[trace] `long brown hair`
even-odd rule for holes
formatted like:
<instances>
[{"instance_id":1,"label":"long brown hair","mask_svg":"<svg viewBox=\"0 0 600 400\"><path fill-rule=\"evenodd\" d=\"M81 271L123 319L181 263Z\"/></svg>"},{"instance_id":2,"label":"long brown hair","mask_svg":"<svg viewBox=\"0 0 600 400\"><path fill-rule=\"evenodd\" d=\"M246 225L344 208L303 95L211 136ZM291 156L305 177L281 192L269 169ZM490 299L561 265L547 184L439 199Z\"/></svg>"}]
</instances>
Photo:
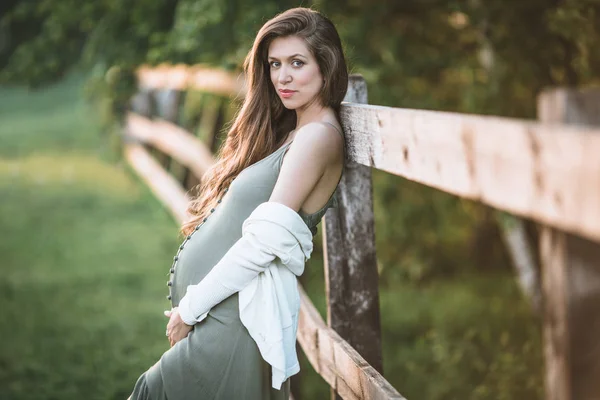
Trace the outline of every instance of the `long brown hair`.
<instances>
[{"instance_id":1,"label":"long brown hair","mask_svg":"<svg viewBox=\"0 0 600 400\"><path fill-rule=\"evenodd\" d=\"M332 108L339 116L339 108L347 90L348 80L348 73L340 39L336 29L330 20L315 10L300 7L287 10L266 22L258 32L253 45L244 62L243 66L248 90L243 103L228 131L226 139L218 152L217 161L204 175L201 183L197 188L199 196L190 202L187 211L193 217L182 226L181 232L187 236L201 220L206 217L235 177L247 167L269 155L283 144L289 132L296 127L296 111L286 109L277 95L270 79L268 52L270 43L277 37L296 36L302 38L317 61L324 83L318 97L323 106Z\"/></svg>"}]
</instances>

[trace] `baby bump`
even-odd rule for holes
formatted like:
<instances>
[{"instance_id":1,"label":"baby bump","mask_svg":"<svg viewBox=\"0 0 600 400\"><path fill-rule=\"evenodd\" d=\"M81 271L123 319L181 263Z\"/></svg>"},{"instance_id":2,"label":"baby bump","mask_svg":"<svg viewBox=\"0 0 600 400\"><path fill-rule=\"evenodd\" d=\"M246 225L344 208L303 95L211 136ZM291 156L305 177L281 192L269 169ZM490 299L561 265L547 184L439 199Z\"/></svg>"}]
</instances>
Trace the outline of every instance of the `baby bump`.
<instances>
[{"instance_id":1,"label":"baby bump","mask_svg":"<svg viewBox=\"0 0 600 400\"><path fill-rule=\"evenodd\" d=\"M172 273L172 278L169 284L171 288L171 297L172 305L176 306L185 294L187 290L188 285L196 285L212 270L227 252L232 245L239 239L235 238L225 238L220 235L207 236L208 230L205 232L199 232L191 237L182 247L177 255L171 271Z\"/></svg>"}]
</instances>

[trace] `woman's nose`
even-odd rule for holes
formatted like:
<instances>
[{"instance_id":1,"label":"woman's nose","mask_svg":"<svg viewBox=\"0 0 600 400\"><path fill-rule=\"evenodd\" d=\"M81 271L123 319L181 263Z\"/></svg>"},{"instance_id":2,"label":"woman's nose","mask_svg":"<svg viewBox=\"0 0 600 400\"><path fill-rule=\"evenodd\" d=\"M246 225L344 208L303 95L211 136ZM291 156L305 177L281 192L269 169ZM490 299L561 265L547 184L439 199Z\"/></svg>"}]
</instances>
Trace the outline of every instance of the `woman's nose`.
<instances>
[{"instance_id":1,"label":"woman's nose","mask_svg":"<svg viewBox=\"0 0 600 400\"><path fill-rule=\"evenodd\" d=\"M278 78L280 83L283 84L288 83L291 79L291 77L286 67L281 67L279 71L279 76Z\"/></svg>"}]
</instances>

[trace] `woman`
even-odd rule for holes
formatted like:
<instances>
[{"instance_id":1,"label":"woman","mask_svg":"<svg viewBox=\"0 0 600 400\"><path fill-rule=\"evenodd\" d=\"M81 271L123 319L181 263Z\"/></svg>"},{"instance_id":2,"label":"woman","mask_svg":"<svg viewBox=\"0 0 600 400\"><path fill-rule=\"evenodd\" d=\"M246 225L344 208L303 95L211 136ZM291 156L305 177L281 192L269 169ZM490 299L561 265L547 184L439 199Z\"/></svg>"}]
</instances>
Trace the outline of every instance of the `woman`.
<instances>
[{"instance_id":1,"label":"woman","mask_svg":"<svg viewBox=\"0 0 600 400\"><path fill-rule=\"evenodd\" d=\"M297 327L295 275L300 274L313 246L305 242L305 228L311 241L324 212L336 202L335 192L344 168L344 139L338 119L340 104L347 90L348 74L339 36L333 24L318 12L304 8L294 8L274 17L261 28L244 63L248 91L243 104L230 129L215 166L204 176L199 197L191 202L188 210L193 217L181 229L186 238L175 256L168 285L173 309L164 313L168 318L167 335L172 346L159 361L137 380L131 399L256 399L289 399L289 377L299 370L289 342L281 344L283 337L294 340ZM280 346L265 350L265 334L278 337ZM253 308L255 314L242 315L239 311ZM276 303L262 309L271 299ZM302 247L303 253L292 253ZM283 371L275 371L281 363ZM263 324L271 324L268 331Z\"/></svg>"}]
</instances>

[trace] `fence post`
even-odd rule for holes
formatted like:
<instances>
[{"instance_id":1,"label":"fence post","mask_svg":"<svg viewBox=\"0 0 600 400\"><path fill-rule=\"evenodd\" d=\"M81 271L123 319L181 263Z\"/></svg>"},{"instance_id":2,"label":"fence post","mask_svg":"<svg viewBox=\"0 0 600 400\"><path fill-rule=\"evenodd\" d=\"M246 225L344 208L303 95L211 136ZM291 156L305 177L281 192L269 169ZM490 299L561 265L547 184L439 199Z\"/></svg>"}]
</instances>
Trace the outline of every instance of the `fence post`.
<instances>
[{"instance_id":1,"label":"fence post","mask_svg":"<svg viewBox=\"0 0 600 400\"><path fill-rule=\"evenodd\" d=\"M165 120L178 125L179 119L179 107L183 96L181 91L174 89L158 89L154 91L154 95L157 106L157 116ZM169 171L171 164L171 158L168 154L159 153L154 155L164 168Z\"/></svg>"},{"instance_id":2,"label":"fence post","mask_svg":"<svg viewBox=\"0 0 600 400\"><path fill-rule=\"evenodd\" d=\"M346 162L344 174L339 186L339 207L329 209L325 215L323 239L326 293L327 297L327 323L345 340L376 370L382 373L381 334L377 267L375 249L371 168L352 162ZM367 86L361 75L351 75L345 101L359 103L367 103ZM337 390L339 394L344 391L343 382L339 382ZM352 127L343 126L345 132L351 131ZM336 397L332 388L332 398ZM346 143L347 148L353 143Z\"/></svg>"},{"instance_id":3,"label":"fence post","mask_svg":"<svg viewBox=\"0 0 600 400\"><path fill-rule=\"evenodd\" d=\"M148 89L138 87L138 91L131 97L130 107L132 111L148 118L152 118L152 116L156 114L156 105L153 98L152 91Z\"/></svg>"},{"instance_id":4,"label":"fence post","mask_svg":"<svg viewBox=\"0 0 600 400\"><path fill-rule=\"evenodd\" d=\"M547 226L542 226L540 234L540 250L543 278L544 316L544 349L546 361L546 400L583 400L600 398L600 245ZM570 89L555 89L542 92L538 99L538 115L541 122L573 124L600 125L600 90L577 91ZM581 185L598 185L599 182L582 182Z\"/></svg>"}]
</instances>

